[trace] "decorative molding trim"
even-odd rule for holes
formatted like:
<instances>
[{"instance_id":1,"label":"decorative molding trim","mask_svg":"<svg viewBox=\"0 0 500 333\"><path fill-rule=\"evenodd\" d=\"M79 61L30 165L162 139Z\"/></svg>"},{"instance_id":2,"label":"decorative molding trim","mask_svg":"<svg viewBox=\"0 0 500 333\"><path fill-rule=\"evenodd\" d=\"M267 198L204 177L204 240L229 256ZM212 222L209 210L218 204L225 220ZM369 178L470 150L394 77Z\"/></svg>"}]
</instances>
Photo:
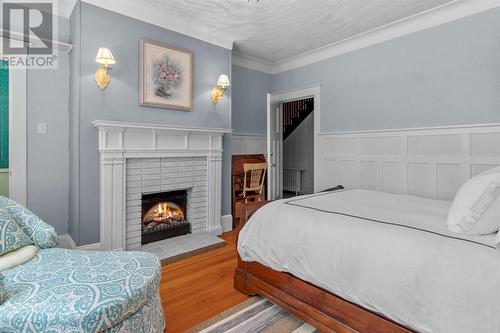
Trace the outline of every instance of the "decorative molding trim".
<instances>
[{"instance_id":1,"label":"decorative molding trim","mask_svg":"<svg viewBox=\"0 0 500 333\"><path fill-rule=\"evenodd\" d=\"M500 6L500 0L455 0L455 1L391 23L351 37L281 61L273 63L247 55L235 52L233 53L232 62L236 65L270 74L275 74L301 67L369 46L449 22L484 11ZM208 43L232 50L234 39L231 35L219 32L215 33L184 20L176 16L165 17L164 13L135 0L81 0L84 2L164 28L178 33L204 41Z\"/></svg>"},{"instance_id":2,"label":"decorative molding trim","mask_svg":"<svg viewBox=\"0 0 500 333\"><path fill-rule=\"evenodd\" d=\"M232 230L232 224L233 218L231 214L227 214L222 216L221 219L222 232L228 232Z\"/></svg>"},{"instance_id":3,"label":"decorative molding trim","mask_svg":"<svg viewBox=\"0 0 500 333\"><path fill-rule=\"evenodd\" d=\"M232 56L232 64L249 69L262 72L268 74L273 74L273 63L247 55L243 54L233 51Z\"/></svg>"},{"instance_id":4,"label":"decorative molding trim","mask_svg":"<svg viewBox=\"0 0 500 333\"><path fill-rule=\"evenodd\" d=\"M420 196L443 200L452 200L460 186L473 176L494 166L500 165L500 150L498 144L500 140L500 124L475 125L453 126L379 131L349 132L320 135L318 156L314 159L319 161L319 190L340 184L349 187Z\"/></svg>"},{"instance_id":5,"label":"decorative molding trim","mask_svg":"<svg viewBox=\"0 0 500 333\"><path fill-rule=\"evenodd\" d=\"M95 127L100 128L114 128L121 132L127 129L147 129L158 130L177 131L180 133L196 132L205 133L230 133L234 130L230 129L224 128L191 127L171 125L155 124L142 123L128 122L124 122L101 120L96 120L91 122Z\"/></svg>"},{"instance_id":6,"label":"decorative molding trim","mask_svg":"<svg viewBox=\"0 0 500 333\"><path fill-rule=\"evenodd\" d=\"M315 97L320 94L321 90L321 84L317 84L312 86L307 86L295 89L287 90L271 94L271 102L279 102L290 101L310 97ZM315 99L315 107L317 102ZM316 114L316 106L314 112Z\"/></svg>"},{"instance_id":7,"label":"decorative molding trim","mask_svg":"<svg viewBox=\"0 0 500 333\"><path fill-rule=\"evenodd\" d=\"M148 23L191 37L198 39L217 46L232 50L234 39L230 36L220 32L208 31L204 27L200 27L176 15L165 16L165 11L154 10L156 8L150 7L145 3L141 1L131 0L82 0L83 2L115 12Z\"/></svg>"},{"instance_id":8,"label":"decorative molding trim","mask_svg":"<svg viewBox=\"0 0 500 333\"><path fill-rule=\"evenodd\" d=\"M320 136L343 135L369 134L374 133L400 132L413 131L426 131L445 130L466 129L481 128L496 127L500 127L500 123L487 123L485 124L471 124L457 125L437 126L427 127L405 128L388 129L370 130L349 131L327 132L323 132L319 134Z\"/></svg>"},{"instance_id":9,"label":"decorative molding trim","mask_svg":"<svg viewBox=\"0 0 500 333\"><path fill-rule=\"evenodd\" d=\"M222 151L223 135L233 130L227 129L190 127L95 120L91 123L98 129L100 160L100 245L103 250L118 250L126 248L126 159L131 158L188 157L198 156L207 157L207 220L206 231L218 235L222 232L221 221Z\"/></svg>"},{"instance_id":10,"label":"decorative molding trim","mask_svg":"<svg viewBox=\"0 0 500 333\"><path fill-rule=\"evenodd\" d=\"M377 44L406 35L453 21L488 10L500 6L500 0L458 0L429 10L388 24L334 43L315 49L294 57L277 62L271 63L252 57L239 54L240 58L236 57L237 62L232 62L243 67L264 72L270 74L276 74L322 61L333 57Z\"/></svg>"},{"instance_id":11,"label":"decorative molding trim","mask_svg":"<svg viewBox=\"0 0 500 333\"><path fill-rule=\"evenodd\" d=\"M81 235L80 220L80 135L80 106L81 84L81 50L79 49L81 40L81 29L76 29L75 33L72 37L77 44L73 50L72 48L70 66L72 75L70 77L70 91L69 112L69 205L69 231L77 238L77 242L80 242ZM77 1L73 10L77 10L73 18L76 27L81 27L81 12L80 10L81 2Z\"/></svg>"}]
</instances>

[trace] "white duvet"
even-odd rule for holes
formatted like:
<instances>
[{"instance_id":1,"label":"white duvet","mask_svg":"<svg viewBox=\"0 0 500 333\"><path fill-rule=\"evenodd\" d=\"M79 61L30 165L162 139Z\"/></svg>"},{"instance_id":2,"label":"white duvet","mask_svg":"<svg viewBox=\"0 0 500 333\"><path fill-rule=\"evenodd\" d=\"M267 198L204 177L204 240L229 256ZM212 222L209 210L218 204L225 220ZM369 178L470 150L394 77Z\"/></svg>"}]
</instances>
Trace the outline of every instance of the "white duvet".
<instances>
[{"instance_id":1,"label":"white duvet","mask_svg":"<svg viewBox=\"0 0 500 333\"><path fill-rule=\"evenodd\" d=\"M258 262L275 270L286 272L387 317L420 332L479 333L500 332L500 250L495 250L495 235L471 237L452 234L446 229L446 218L451 202L362 190L347 190L300 197L272 202L256 212L242 230L239 237L238 250L243 260Z\"/></svg>"}]
</instances>

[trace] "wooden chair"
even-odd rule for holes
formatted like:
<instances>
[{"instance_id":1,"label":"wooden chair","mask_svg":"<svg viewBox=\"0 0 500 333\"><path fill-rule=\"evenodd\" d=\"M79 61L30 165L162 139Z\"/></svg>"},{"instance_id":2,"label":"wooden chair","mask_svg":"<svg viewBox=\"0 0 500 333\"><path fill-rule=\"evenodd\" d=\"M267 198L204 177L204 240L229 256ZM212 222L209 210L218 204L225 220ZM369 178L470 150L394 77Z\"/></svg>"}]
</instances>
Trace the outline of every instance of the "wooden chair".
<instances>
[{"instance_id":1,"label":"wooden chair","mask_svg":"<svg viewBox=\"0 0 500 333\"><path fill-rule=\"evenodd\" d=\"M247 203L249 199L253 199L255 201L259 201L263 200L262 195L267 168L267 163L243 163L244 175L243 190L239 197L243 199Z\"/></svg>"}]
</instances>

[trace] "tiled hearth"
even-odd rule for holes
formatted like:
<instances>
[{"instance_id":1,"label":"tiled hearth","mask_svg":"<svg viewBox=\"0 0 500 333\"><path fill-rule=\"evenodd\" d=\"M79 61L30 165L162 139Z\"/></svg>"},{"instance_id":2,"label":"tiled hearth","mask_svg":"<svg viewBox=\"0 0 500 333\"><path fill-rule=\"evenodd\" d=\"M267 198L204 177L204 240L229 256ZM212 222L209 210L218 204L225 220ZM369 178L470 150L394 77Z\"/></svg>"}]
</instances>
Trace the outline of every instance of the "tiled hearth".
<instances>
[{"instance_id":1,"label":"tiled hearth","mask_svg":"<svg viewBox=\"0 0 500 333\"><path fill-rule=\"evenodd\" d=\"M99 132L100 172L100 247L104 250L147 250L159 255L161 259L169 258L174 259L211 247L221 246L225 243L215 236L221 234L222 140L223 135L231 131L226 129L190 128L151 124L126 123L107 121L93 121ZM143 245L141 241L142 205L143 194L185 190L187 195L186 219L190 224L192 233Z\"/></svg>"},{"instance_id":2,"label":"tiled hearth","mask_svg":"<svg viewBox=\"0 0 500 333\"><path fill-rule=\"evenodd\" d=\"M206 251L220 247L225 245L226 242L222 239L205 232L200 233L189 234L168 239L152 243L146 244L141 247L141 250L153 253L160 258L161 261L169 263L175 261Z\"/></svg>"}]
</instances>

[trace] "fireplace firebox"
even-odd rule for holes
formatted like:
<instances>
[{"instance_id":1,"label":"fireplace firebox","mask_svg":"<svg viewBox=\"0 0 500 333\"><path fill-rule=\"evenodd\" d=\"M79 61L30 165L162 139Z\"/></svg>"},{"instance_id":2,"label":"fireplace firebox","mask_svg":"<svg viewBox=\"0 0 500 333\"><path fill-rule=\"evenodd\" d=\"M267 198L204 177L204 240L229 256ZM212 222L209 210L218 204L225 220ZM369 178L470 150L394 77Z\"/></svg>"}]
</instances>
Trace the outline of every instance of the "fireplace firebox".
<instances>
[{"instance_id":1,"label":"fireplace firebox","mask_svg":"<svg viewBox=\"0 0 500 333\"><path fill-rule=\"evenodd\" d=\"M141 243L145 244L186 234L191 233L191 226L187 219L186 213L187 201L187 190L179 190L166 192L147 194L142 195Z\"/></svg>"}]
</instances>

